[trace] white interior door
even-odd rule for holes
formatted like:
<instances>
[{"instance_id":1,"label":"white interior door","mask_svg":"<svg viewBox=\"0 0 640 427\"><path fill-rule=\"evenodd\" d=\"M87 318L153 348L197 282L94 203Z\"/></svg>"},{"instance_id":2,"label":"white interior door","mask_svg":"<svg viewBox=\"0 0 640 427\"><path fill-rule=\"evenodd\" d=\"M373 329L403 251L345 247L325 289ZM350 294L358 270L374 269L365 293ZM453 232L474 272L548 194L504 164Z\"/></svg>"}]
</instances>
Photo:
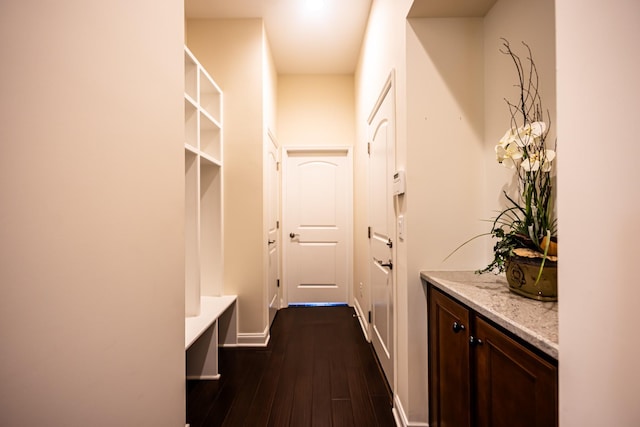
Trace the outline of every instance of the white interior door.
<instances>
[{"instance_id":1,"label":"white interior door","mask_svg":"<svg viewBox=\"0 0 640 427\"><path fill-rule=\"evenodd\" d=\"M278 145L273 135L269 131L268 135L269 139L267 153L267 201L268 205L267 220L268 242L267 240L268 252L268 275L267 296L269 308L269 324L271 324L280 305L279 290L280 268L280 241L279 218L280 194Z\"/></svg>"},{"instance_id":2,"label":"white interior door","mask_svg":"<svg viewBox=\"0 0 640 427\"><path fill-rule=\"evenodd\" d=\"M288 304L333 303L348 303L348 292L350 288L351 255L352 171L350 150L346 149L316 150L317 151L287 149L286 153L285 166L283 170L284 196L284 225L283 229L285 282Z\"/></svg>"},{"instance_id":3,"label":"white interior door","mask_svg":"<svg viewBox=\"0 0 640 427\"><path fill-rule=\"evenodd\" d=\"M389 383L393 385L394 373L394 281L393 267L394 263L395 225L394 202L392 189L395 164L395 111L393 73L386 84L368 120L370 163L370 188L369 192L370 208L370 258L369 265L371 285L372 323L371 340Z\"/></svg>"}]
</instances>

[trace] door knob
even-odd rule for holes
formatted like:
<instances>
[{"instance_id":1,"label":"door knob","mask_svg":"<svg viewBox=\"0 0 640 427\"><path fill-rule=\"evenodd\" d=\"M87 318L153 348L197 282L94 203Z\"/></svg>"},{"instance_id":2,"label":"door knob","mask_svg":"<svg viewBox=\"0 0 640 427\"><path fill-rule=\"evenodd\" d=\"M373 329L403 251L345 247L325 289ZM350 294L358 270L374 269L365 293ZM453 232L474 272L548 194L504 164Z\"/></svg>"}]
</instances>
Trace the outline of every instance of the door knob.
<instances>
[{"instance_id":1,"label":"door knob","mask_svg":"<svg viewBox=\"0 0 640 427\"><path fill-rule=\"evenodd\" d=\"M289 236L292 240L293 239L297 236L299 236L299 234L291 232L290 234L289 232Z\"/></svg>"},{"instance_id":2,"label":"door knob","mask_svg":"<svg viewBox=\"0 0 640 427\"><path fill-rule=\"evenodd\" d=\"M269 245L275 243L275 240L268 240L268 243Z\"/></svg>"}]
</instances>

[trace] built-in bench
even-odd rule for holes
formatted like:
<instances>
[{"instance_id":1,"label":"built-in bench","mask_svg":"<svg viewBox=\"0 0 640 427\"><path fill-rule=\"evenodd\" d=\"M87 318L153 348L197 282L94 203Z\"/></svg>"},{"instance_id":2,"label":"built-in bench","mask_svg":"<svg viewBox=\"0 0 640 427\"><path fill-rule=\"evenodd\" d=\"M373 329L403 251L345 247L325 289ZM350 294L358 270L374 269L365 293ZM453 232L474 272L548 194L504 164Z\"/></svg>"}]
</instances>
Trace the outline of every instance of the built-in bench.
<instances>
[{"instance_id":1,"label":"built-in bench","mask_svg":"<svg viewBox=\"0 0 640 427\"><path fill-rule=\"evenodd\" d=\"M201 296L199 316L185 318L185 340L186 362L186 373L187 379L218 379L220 375L218 369L218 346L237 346L237 322L236 295L214 296Z\"/></svg>"}]
</instances>

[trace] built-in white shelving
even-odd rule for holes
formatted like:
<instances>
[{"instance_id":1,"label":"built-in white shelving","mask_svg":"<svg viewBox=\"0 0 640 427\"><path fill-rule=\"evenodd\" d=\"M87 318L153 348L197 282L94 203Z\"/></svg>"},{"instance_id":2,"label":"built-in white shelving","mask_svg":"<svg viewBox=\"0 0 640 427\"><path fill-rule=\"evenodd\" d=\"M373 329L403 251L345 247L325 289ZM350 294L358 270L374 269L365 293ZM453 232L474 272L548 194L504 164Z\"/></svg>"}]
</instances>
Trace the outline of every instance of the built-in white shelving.
<instances>
[{"instance_id":1,"label":"built-in white shelving","mask_svg":"<svg viewBox=\"0 0 640 427\"><path fill-rule=\"evenodd\" d=\"M192 53L185 47L185 175L185 310L186 318L200 315L203 297L223 296L222 276L223 268L222 239L223 228L222 192L223 163L222 124L222 91Z\"/></svg>"},{"instance_id":2,"label":"built-in white shelving","mask_svg":"<svg viewBox=\"0 0 640 427\"><path fill-rule=\"evenodd\" d=\"M185 128L184 140L185 172L185 346L188 378L213 379L218 378L217 346L222 345L236 345L237 338L236 295L224 295L223 282L223 155L222 126L223 98L222 91L192 53L185 46L185 92L184 96Z\"/></svg>"}]
</instances>

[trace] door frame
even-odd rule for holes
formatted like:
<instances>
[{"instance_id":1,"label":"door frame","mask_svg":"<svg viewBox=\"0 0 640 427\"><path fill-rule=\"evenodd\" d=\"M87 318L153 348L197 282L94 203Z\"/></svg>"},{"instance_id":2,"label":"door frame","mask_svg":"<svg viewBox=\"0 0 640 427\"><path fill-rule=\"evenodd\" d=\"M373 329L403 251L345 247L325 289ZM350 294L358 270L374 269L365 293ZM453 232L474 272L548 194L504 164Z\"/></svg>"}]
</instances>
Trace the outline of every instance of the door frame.
<instances>
[{"instance_id":1,"label":"door frame","mask_svg":"<svg viewBox=\"0 0 640 427\"><path fill-rule=\"evenodd\" d=\"M349 306L353 306L353 147L340 145L338 146L286 146L282 147L282 187L281 194L282 206L281 211L282 225L281 230L288 230L288 221L286 208L288 200L287 187L288 179L288 173L287 166L290 154L313 154L328 155L332 153L344 153L347 160L347 197L349 201L347 208L345 231L345 243L347 255L347 301ZM289 303L288 296L287 270L288 264L288 245L282 244L280 248L282 259L281 289L282 293L282 307L288 307Z\"/></svg>"}]
</instances>

